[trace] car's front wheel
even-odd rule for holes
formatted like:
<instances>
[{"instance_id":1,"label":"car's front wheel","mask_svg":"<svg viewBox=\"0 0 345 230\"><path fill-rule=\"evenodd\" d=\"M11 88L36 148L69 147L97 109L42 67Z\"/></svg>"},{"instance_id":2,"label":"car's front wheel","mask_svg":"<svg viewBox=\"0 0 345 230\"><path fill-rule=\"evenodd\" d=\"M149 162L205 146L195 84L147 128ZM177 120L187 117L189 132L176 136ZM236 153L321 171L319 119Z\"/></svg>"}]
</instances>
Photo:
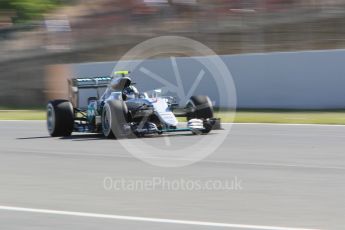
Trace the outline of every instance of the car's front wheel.
<instances>
[{"instance_id":1,"label":"car's front wheel","mask_svg":"<svg viewBox=\"0 0 345 230\"><path fill-rule=\"evenodd\" d=\"M105 103L102 113L102 131L103 135L107 138L120 138L124 137L129 134L128 133L127 134L125 128L125 127L128 122L128 110L126 105L125 102L118 100L113 100Z\"/></svg>"},{"instance_id":2,"label":"car's front wheel","mask_svg":"<svg viewBox=\"0 0 345 230\"><path fill-rule=\"evenodd\" d=\"M187 119L188 121L194 119L200 119L204 121L204 127L206 129L202 130L202 133L209 133L212 129L212 125L210 125L207 121L206 123L207 119L213 118L214 116L213 106L211 101L208 96L192 96L189 101L188 101L186 106L187 112Z\"/></svg>"}]
</instances>

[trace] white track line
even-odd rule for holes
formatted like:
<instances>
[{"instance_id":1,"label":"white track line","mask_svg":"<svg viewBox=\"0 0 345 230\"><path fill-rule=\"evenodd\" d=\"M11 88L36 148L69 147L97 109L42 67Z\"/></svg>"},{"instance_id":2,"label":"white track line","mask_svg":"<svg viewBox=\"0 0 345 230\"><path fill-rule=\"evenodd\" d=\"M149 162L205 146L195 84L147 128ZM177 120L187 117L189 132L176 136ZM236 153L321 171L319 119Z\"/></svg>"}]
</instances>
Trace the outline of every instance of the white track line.
<instances>
[{"instance_id":1,"label":"white track line","mask_svg":"<svg viewBox=\"0 0 345 230\"><path fill-rule=\"evenodd\" d=\"M104 214L91 213L81 212L63 211L43 209L25 208L21 207L5 206L0 206L0 210L7 211L25 212L34 213L48 214L61 215L83 217L99 218L108 219L113 219L125 221L135 221L156 223L171 224L189 225L200 226L219 227L228 228L245 229L264 230L310 230L312 229L300 228L293 228L285 227L269 226L253 225L237 224L221 223L209 222L197 221L179 220L169 219L151 218L131 216L114 215Z\"/></svg>"}]
</instances>

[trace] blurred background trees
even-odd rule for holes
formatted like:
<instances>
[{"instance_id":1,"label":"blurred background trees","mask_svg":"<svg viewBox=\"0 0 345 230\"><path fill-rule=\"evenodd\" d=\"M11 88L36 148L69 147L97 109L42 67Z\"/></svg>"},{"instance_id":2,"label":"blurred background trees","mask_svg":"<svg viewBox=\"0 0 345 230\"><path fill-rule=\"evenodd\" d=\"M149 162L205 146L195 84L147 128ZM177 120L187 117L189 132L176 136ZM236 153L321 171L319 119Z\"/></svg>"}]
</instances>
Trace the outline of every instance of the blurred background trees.
<instances>
[{"instance_id":1,"label":"blurred background trees","mask_svg":"<svg viewBox=\"0 0 345 230\"><path fill-rule=\"evenodd\" d=\"M126 46L131 47L147 38L165 35L178 35L190 37L199 41L210 47L220 54L285 51L325 49L336 49L345 47L345 0L324 1L320 0L0 0L0 50L3 54L0 58L29 56L29 52L33 55L49 55L53 52L78 52L92 49L90 61L113 59L115 54L121 55L118 49Z\"/></svg>"},{"instance_id":2,"label":"blurred background trees","mask_svg":"<svg viewBox=\"0 0 345 230\"><path fill-rule=\"evenodd\" d=\"M17 23L26 22L32 20L41 19L43 14L44 13L56 8L58 6L60 6L68 2L65 0L1 0L0 3L0 10L5 11L12 11L13 13L12 22Z\"/></svg>"},{"instance_id":3,"label":"blurred background trees","mask_svg":"<svg viewBox=\"0 0 345 230\"><path fill-rule=\"evenodd\" d=\"M261 53L284 51L339 49L345 49L345 0L339 0L328 1L322 0L0 0L0 104L5 104L10 102L20 105L35 105L44 103L43 89L44 85L43 77L46 72L45 66L60 63L73 63L118 60L121 56L140 42L153 37L168 35L182 36L194 39L204 44L212 49L218 54ZM22 97L17 97L19 92L25 92Z\"/></svg>"}]
</instances>

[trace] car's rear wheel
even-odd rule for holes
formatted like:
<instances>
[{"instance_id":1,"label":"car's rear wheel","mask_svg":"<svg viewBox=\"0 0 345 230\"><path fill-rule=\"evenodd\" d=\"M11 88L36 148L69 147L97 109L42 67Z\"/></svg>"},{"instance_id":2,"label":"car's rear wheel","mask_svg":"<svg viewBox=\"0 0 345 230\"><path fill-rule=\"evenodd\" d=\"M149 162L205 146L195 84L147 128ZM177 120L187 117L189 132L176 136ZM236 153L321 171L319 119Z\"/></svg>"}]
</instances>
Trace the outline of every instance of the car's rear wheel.
<instances>
[{"instance_id":1,"label":"car's rear wheel","mask_svg":"<svg viewBox=\"0 0 345 230\"><path fill-rule=\"evenodd\" d=\"M74 125L74 113L72 104L69 101L65 100L53 100L55 101L50 101L47 106L47 126L49 134L54 137L65 136L70 136L73 131Z\"/></svg>"},{"instance_id":2,"label":"car's rear wheel","mask_svg":"<svg viewBox=\"0 0 345 230\"><path fill-rule=\"evenodd\" d=\"M205 121L206 120L210 118L213 118L214 114L213 106L209 97L205 96L192 96L188 102L186 106L187 111L187 119L188 121L192 119L201 119ZM205 123L205 129L201 132L204 133L208 133L212 130L212 126L211 126L207 123Z\"/></svg>"},{"instance_id":3,"label":"car's rear wheel","mask_svg":"<svg viewBox=\"0 0 345 230\"><path fill-rule=\"evenodd\" d=\"M125 130L126 127L125 127L128 122L128 110L126 105L125 102L118 100L111 100L113 101L109 101L104 105L102 115L102 132L105 137L110 138L122 138L128 136L128 134L129 130Z\"/></svg>"}]
</instances>

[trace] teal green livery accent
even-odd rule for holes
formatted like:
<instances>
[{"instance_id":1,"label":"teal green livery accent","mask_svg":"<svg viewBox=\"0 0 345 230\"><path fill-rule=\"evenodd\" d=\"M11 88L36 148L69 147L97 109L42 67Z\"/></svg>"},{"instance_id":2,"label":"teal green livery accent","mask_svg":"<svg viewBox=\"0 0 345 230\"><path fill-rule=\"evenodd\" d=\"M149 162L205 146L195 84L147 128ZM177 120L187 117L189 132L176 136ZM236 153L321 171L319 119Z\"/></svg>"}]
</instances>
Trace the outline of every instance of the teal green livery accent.
<instances>
[{"instance_id":1,"label":"teal green livery accent","mask_svg":"<svg viewBox=\"0 0 345 230\"><path fill-rule=\"evenodd\" d=\"M89 104L87 110L87 118L88 122L92 124L95 119L95 117L97 114L97 103L98 102L94 101L90 103Z\"/></svg>"}]
</instances>

